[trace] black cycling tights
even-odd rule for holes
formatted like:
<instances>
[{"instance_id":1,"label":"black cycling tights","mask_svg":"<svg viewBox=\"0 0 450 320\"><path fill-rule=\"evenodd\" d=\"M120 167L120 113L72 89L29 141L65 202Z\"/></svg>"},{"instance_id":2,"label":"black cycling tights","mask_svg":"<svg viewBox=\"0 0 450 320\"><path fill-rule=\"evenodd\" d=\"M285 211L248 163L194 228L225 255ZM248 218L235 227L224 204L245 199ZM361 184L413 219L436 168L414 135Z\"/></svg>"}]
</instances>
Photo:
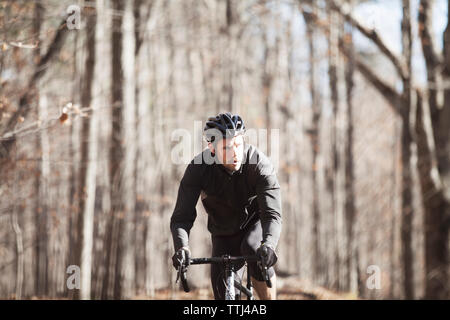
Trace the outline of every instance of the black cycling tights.
<instances>
[{"instance_id":1,"label":"black cycling tights","mask_svg":"<svg viewBox=\"0 0 450 320\"><path fill-rule=\"evenodd\" d=\"M232 256L255 255L257 250L261 243L262 239L262 230L260 220L257 220L257 222L248 226L243 230L236 234L231 236L212 236L212 256L215 257L221 256L227 254ZM223 280L224 270L223 266L219 264L211 264L211 282L213 289L215 300L224 300L225 285ZM250 271L250 275L255 279L259 281L263 281L263 277L261 271L256 262L253 262L248 264ZM274 274L274 268L272 267L267 270L271 279ZM243 267L244 263L241 264L243 265L237 266L236 271Z\"/></svg>"}]
</instances>

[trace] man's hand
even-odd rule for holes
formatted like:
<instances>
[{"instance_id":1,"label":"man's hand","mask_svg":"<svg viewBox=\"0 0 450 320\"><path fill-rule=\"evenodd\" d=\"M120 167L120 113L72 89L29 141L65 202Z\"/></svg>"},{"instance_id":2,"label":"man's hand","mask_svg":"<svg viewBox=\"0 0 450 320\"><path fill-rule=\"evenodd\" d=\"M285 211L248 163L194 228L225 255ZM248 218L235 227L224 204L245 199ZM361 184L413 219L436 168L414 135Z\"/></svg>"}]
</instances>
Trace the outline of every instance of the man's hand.
<instances>
[{"instance_id":1,"label":"man's hand","mask_svg":"<svg viewBox=\"0 0 450 320\"><path fill-rule=\"evenodd\" d=\"M180 265L188 267L190 260L190 251L188 247L183 247L179 249L178 250L173 256L172 259L174 268L178 270L178 269L180 266Z\"/></svg>"},{"instance_id":2,"label":"man's hand","mask_svg":"<svg viewBox=\"0 0 450 320\"><path fill-rule=\"evenodd\" d=\"M257 249L256 254L260 259L264 261L264 265L268 268L276 264L278 258L273 248L270 246L264 243L262 243L260 247Z\"/></svg>"}]
</instances>

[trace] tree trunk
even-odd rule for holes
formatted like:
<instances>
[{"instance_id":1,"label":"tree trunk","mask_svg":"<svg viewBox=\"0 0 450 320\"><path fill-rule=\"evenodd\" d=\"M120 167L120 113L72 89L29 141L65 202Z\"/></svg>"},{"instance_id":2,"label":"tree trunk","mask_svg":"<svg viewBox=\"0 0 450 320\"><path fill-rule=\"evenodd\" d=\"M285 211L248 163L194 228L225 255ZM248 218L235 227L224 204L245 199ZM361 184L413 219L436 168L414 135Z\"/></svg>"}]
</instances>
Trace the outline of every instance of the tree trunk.
<instances>
[{"instance_id":1,"label":"tree trunk","mask_svg":"<svg viewBox=\"0 0 450 320\"><path fill-rule=\"evenodd\" d=\"M236 1L234 0L226 0L226 28L225 37L224 41L226 45L225 56L226 65L224 68L222 87L224 96L223 105L226 105L228 111L233 112L233 100L234 96L233 77L233 69L235 64L233 52L236 50L235 40L236 42L236 31L238 20L237 22Z\"/></svg>"},{"instance_id":2,"label":"tree trunk","mask_svg":"<svg viewBox=\"0 0 450 320\"><path fill-rule=\"evenodd\" d=\"M425 234L425 297L431 299L447 299L449 295L448 256L448 237L450 221L450 204L447 181L449 173L449 154L448 150L449 142L450 106L447 99L442 104L442 75L447 77L449 68L448 48L450 44L448 25L444 35L445 58L440 57L436 51L432 28L432 8L435 1L421 0L419 10L419 33L427 69L427 76L429 83L429 89L425 96L418 93L417 120L418 167L420 183L422 190L422 198L425 214L424 222ZM445 89L444 97L448 98L450 89ZM442 59L444 66L442 74L439 72L442 68ZM424 101L426 96L429 101Z\"/></svg>"},{"instance_id":3,"label":"tree trunk","mask_svg":"<svg viewBox=\"0 0 450 320\"><path fill-rule=\"evenodd\" d=\"M134 235L136 232L134 222L136 202L135 182L135 178L136 136L135 128L136 124L136 109L135 60L135 43L133 5L132 1L127 1L125 7L125 11L123 21L123 47L127 49L123 51L122 59L122 63L124 71L124 125L125 154L124 169L124 203L125 215L123 221L123 230L120 241L123 246L123 259L118 263L122 264L121 270L122 290L121 297L130 298L134 295L135 289L134 283L135 275L135 249Z\"/></svg>"},{"instance_id":4,"label":"tree trunk","mask_svg":"<svg viewBox=\"0 0 450 320\"><path fill-rule=\"evenodd\" d=\"M39 192L40 204L36 216L36 251L37 257L35 273L36 271L36 292L37 296L43 296L47 294L48 288L48 215L50 198L49 195L49 178L50 174L49 155L50 144L47 131L43 130L40 135L41 139L40 143L42 151L41 172L39 186ZM48 114L47 110L48 104L47 95L41 94L39 98L39 116L42 120L48 118Z\"/></svg>"},{"instance_id":5,"label":"tree trunk","mask_svg":"<svg viewBox=\"0 0 450 320\"><path fill-rule=\"evenodd\" d=\"M450 23L448 23L444 33L444 40L443 42L444 46L443 50L444 56L443 60L444 64L442 75L446 86L444 90L444 102L437 121L433 123L437 128L438 132L437 137L438 160L438 164L442 177L444 186L446 190L446 201L450 204L450 129L450 85L449 87L450 79ZM450 217L450 205L448 205L447 210L447 217ZM448 10L450 9L450 2L448 2ZM448 16L450 17L450 11L448 11Z\"/></svg>"},{"instance_id":6,"label":"tree trunk","mask_svg":"<svg viewBox=\"0 0 450 320\"><path fill-rule=\"evenodd\" d=\"M338 140L339 132L337 124L341 101L345 99L345 94L342 90L345 75L344 64L339 54L338 41L343 26L337 14L327 7L330 21L328 31L328 44L329 48L328 65L329 67L328 72L331 97L332 111L332 116L330 133L331 155L331 163L326 172L327 189L330 194L332 213L332 220L334 239L334 258L333 256L335 272L335 282L332 286L338 290L349 290L349 280L348 273L341 266L345 258L346 253L339 244L345 239L342 213L341 203L337 197L341 188L342 175L340 171L339 159Z\"/></svg>"},{"instance_id":7,"label":"tree trunk","mask_svg":"<svg viewBox=\"0 0 450 320\"><path fill-rule=\"evenodd\" d=\"M354 73L354 54L353 37L351 32L349 32L344 36L348 39L349 53L349 57L347 60L345 71L346 95L346 100L347 110L346 114L345 149L345 161L344 170L345 180L344 191L345 195L344 199L345 221L346 239L347 237L346 250L346 269L347 273L346 278L346 286L347 290L350 290L352 285L352 279L359 279L356 270L356 263L357 242L354 238L355 220L356 213L355 202L354 179L353 132L354 127L353 126L354 121L353 116L353 109Z\"/></svg>"},{"instance_id":8,"label":"tree trunk","mask_svg":"<svg viewBox=\"0 0 450 320\"><path fill-rule=\"evenodd\" d=\"M137 199L136 214L136 228L142 227L142 232L137 231L136 240L139 244L136 249L139 254L136 254L136 287L143 290L148 296L154 292L150 282L151 273L147 271L150 267L152 258L148 253L153 251L149 251L147 247L150 237L149 233L153 229L149 225L149 201L146 195L151 191L154 186L152 175L154 170L151 164L151 156L153 153L149 148L152 142L152 135L150 134L152 126L152 104L151 100L152 96L150 85L150 78L151 62L148 57L149 45L147 41L142 46L141 52L137 57L138 70L140 70L136 87L139 96L137 97L137 142L136 171L135 175Z\"/></svg>"},{"instance_id":9,"label":"tree trunk","mask_svg":"<svg viewBox=\"0 0 450 320\"><path fill-rule=\"evenodd\" d=\"M112 0L113 9L116 13L112 18L112 54L111 58L112 74L112 99L111 103L112 109L112 129L110 147L110 175L111 197L111 215L112 235L109 254L113 255L110 260L110 265L108 266L111 270L114 283L113 296L114 299L120 299L121 295L121 281L120 277L122 267L121 263L122 257L122 245L120 242L120 236L123 232L123 223L122 188L124 149L122 142L123 136L123 89L122 54L123 43L122 34L122 27L124 4L124 0Z\"/></svg>"},{"instance_id":10,"label":"tree trunk","mask_svg":"<svg viewBox=\"0 0 450 320\"><path fill-rule=\"evenodd\" d=\"M78 198L78 207L76 219L76 241L74 255L71 260L70 264L82 267L82 251L86 241L82 238L86 235L83 232L85 219L87 191L87 169L90 164L89 157L89 144L91 136L90 131L92 128L92 120L88 117L81 118L80 162L78 180L79 181L77 194ZM92 87L94 75L96 39L95 38L95 29L96 19L95 15L89 15L87 19L86 32L87 50L82 87L81 104L83 108L90 108L92 97ZM73 298L79 299L81 293L86 300L89 295L83 287L81 292L76 289L73 293ZM82 274L88 271L90 276L90 270L83 269ZM84 284L90 284L85 279L83 278ZM88 267L85 263L84 268Z\"/></svg>"},{"instance_id":11,"label":"tree trunk","mask_svg":"<svg viewBox=\"0 0 450 320\"><path fill-rule=\"evenodd\" d=\"M40 194L41 184L40 186L42 172L41 169L42 162L38 161L36 166L36 170L39 174L36 175L34 187L36 196L36 200L34 212L35 212L35 241L35 245L33 249L34 253L34 264L35 268L34 283L34 294L39 295L40 280L39 276L40 272L39 270L40 252L40 237L42 236L40 232L41 228L39 223L42 213L42 208L43 202L41 199ZM36 36L36 41L40 43L40 37L42 18L44 9L41 3L36 3L34 8L33 31ZM36 134L36 141L35 146L38 154L42 151L41 140L41 136ZM40 55L40 46L35 49L33 58L36 65L39 63ZM39 119L39 94L38 87L36 84L35 90L37 105L37 116ZM42 161L42 153L38 158Z\"/></svg>"},{"instance_id":12,"label":"tree trunk","mask_svg":"<svg viewBox=\"0 0 450 320\"><path fill-rule=\"evenodd\" d=\"M11 224L15 235L16 243L16 256L17 262L15 290L15 295L14 297L17 301L22 299L24 272L24 251L22 230L19 223L19 211L23 211L16 207L18 201L14 201L13 208L11 215ZM19 190L16 189L19 183L18 175L19 168L15 167L14 188L14 195L20 194ZM17 156L17 150L13 153Z\"/></svg>"},{"instance_id":13,"label":"tree trunk","mask_svg":"<svg viewBox=\"0 0 450 320\"><path fill-rule=\"evenodd\" d=\"M445 215L448 211L449 204L446 201L443 190L436 174L437 170L437 161L434 155L435 147L431 138L432 132L431 112L429 108L426 93L417 92L417 108L416 127L418 151L419 175L421 188L423 196L424 213L425 245L425 298L430 299L448 299L448 238L449 222Z\"/></svg>"},{"instance_id":14,"label":"tree trunk","mask_svg":"<svg viewBox=\"0 0 450 320\"><path fill-rule=\"evenodd\" d=\"M78 227L79 255L79 260L81 271L81 286L80 297L85 300L91 298L92 259L94 214L95 208L96 179L98 146L98 134L97 111L94 109L90 117L82 118L81 164L79 182L79 222ZM90 14L87 19L87 56L85 64L85 73L82 91L81 103L84 108L90 108L92 103L92 90L96 60L96 24L97 20L95 14Z\"/></svg>"},{"instance_id":15,"label":"tree trunk","mask_svg":"<svg viewBox=\"0 0 450 320\"><path fill-rule=\"evenodd\" d=\"M86 183L86 198L84 206L83 219L81 261L81 299L91 299L91 289L92 267L93 253L94 231L94 217L95 209L96 187L98 144L98 110L94 109L91 115L90 122L89 135L88 162L85 181Z\"/></svg>"},{"instance_id":16,"label":"tree trunk","mask_svg":"<svg viewBox=\"0 0 450 320\"><path fill-rule=\"evenodd\" d=\"M66 251L66 260L69 265L74 262L75 262L73 248L76 248L77 236L77 221L79 208L78 183L78 177L80 166L80 155L78 151L79 149L81 136L80 131L79 121L74 121L70 127L69 155L71 162L69 180L69 207L67 221L68 248L70 249ZM73 83L71 95L71 100L73 104L77 105L81 103L83 78L83 72L85 65L85 61L83 61L84 54L78 51L83 40L83 37L77 32L74 37L73 50L74 61L73 72ZM69 291L66 285L64 288L64 296L69 298Z\"/></svg>"},{"instance_id":17,"label":"tree trunk","mask_svg":"<svg viewBox=\"0 0 450 320\"><path fill-rule=\"evenodd\" d=\"M412 97L412 36L411 25L410 0L403 0L403 15L401 27L402 31L402 40L403 54L408 67L408 75L403 81L403 89L402 102L400 112L400 116L402 120L401 133L401 182L402 188L401 197L402 201L401 218L402 267L403 267L403 287L405 298L409 300L414 298L414 286L412 236L412 223L414 211L412 195L412 185L413 187L411 160L411 154L412 140L410 122L411 124L412 103L413 105Z\"/></svg>"},{"instance_id":18,"label":"tree trunk","mask_svg":"<svg viewBox=\"0 0 450 320\"><path fill-rule=\"evenodd\" d=\"M136 293L141 292L145 283L145 265L145 252L142 239L145 233L141 233L139 227L144 223L142 218L144 210L143 200L140 196L140 184L141 182L139 178L140 169L140 158L144 158L144 154L142 152L140 132L140 103L139 103L142 72L139 72L136 77L135 92L135 105L136 133L136 146L134 160L134 169L133 176L136 201L134 213L134 224L136 228L133 236L133 240L135 244L134 250L142 254L135 254L134 265L134 285ZM140 53L143 39L141 37L141 28L146 27L146 19L142 19L141 11L142 9L142 0L135 0L133 5L134 23L134 53L136 62L135 66L135 70L141 70L144 66L140 58L141 54ZM149 14L151 11L152 3L150 3L148 10Z\"/></svg>"},{"instance_id":19,"label":"tree trunk","mask_svg":"<svg viewBox=\"0 0 450 320\"><path fill-rule=\"evenodd\" d=\"M321 107L319 99L319 93L316 88L317 84L316 63L316 52L313 26L309 16L305 12L303 14L306 24L306 28L309 51L309 60L310 68L309 72L310 82L311 101L313 113L312 118L312 122L309 134L310 134L312 154L312 191L313 195L312 204L312 219L313 257L313 273L316 281L321 277L322 273L320 242L320 229L319 195L317 174L318 168L317 157L320 149L319 142L319 128L321 113Z\"/></svg>"}]
</instances>

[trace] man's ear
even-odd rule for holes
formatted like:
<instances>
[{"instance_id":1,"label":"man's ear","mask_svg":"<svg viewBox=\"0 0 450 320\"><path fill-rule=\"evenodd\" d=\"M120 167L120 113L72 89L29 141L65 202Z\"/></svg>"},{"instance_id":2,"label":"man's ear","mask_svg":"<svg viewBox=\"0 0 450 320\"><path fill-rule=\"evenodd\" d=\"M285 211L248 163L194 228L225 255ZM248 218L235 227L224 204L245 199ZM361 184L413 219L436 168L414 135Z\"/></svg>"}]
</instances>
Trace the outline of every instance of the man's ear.
<instances>
[{"instance_id":1,"label":"man's ear","mask_svg":"<svg viewBox=\"0 0 450 320\"><path fill-rule=\"evenodd\" d=\"M208 142L208 148L210 149L211 153L213 153L214 155L215 151L213 144L210 142Z\"/></svg>"}]
</instances>

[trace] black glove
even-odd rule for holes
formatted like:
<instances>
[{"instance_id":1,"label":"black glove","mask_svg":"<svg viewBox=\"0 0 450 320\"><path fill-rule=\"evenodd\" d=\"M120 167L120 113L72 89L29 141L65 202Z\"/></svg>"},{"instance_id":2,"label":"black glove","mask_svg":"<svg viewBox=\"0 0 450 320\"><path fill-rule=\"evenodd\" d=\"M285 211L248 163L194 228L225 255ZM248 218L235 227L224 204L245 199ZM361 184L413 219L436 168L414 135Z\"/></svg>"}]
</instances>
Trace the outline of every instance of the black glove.
<instances>
[{"instance_id":1,"label":"black glove","mask_svg":"<svg viewBox=\"0 0 450 320\"><path fill-rule=\"evenodd\" d=\"M276 264L278 258L273 248L270 246L264 243L262 243L260 247L257 249L256 254L260 259L264 261L264 265L268 268Z\"/></svg>"},{"instance_id":2,"label":"black glove","mask_svg":"<svg viewBox=\"0 0 450 320\"><path fill-rule=\"evenodd\" d=\"M177 251L172 257L173 264L174 268L178 270L178 269L180 265L184 265L187 269L187 266L189 266L190 260L190 251L188 247L183 247L177 250Z\"/></svg>"}]
</instances>

